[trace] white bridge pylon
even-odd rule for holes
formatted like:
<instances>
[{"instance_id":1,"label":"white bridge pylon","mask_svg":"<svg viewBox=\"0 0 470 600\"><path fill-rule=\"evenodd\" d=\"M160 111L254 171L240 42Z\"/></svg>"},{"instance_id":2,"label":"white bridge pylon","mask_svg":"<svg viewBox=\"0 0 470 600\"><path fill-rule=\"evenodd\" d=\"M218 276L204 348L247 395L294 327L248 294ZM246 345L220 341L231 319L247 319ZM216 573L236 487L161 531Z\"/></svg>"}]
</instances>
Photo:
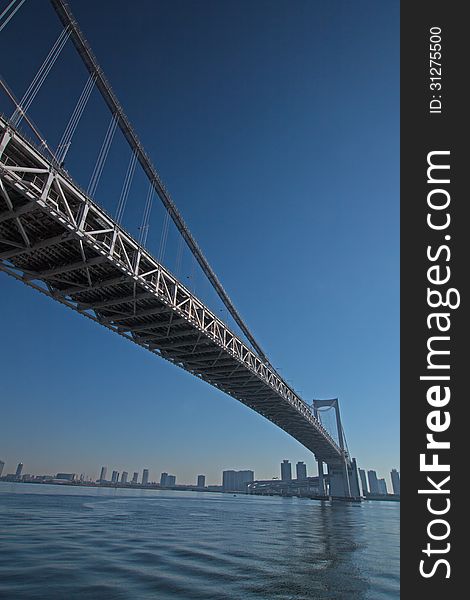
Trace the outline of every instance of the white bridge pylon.
<instances>
[{"instance_id":1,"label":"white bridge pylon","mask_svg":"<svg viewBox=\"0 0 470 600\"><path fill-rule=\"evenodd\" d=\"M319 483L320 493L332 497L345 497L360 498L359 482L357 469L356 460L350 457L346 446L346 442L342 425L338 398L321 400L315 399L312 404L314 414L320 422L320 417L319 413L321 408L333 408L335 412L336 424L338 436L338 440L342 455L342 459L339 463L335 461L328 463L328 491L326 490L324 477L323 460L317 456Z\"/></svg>"}]
</instances>

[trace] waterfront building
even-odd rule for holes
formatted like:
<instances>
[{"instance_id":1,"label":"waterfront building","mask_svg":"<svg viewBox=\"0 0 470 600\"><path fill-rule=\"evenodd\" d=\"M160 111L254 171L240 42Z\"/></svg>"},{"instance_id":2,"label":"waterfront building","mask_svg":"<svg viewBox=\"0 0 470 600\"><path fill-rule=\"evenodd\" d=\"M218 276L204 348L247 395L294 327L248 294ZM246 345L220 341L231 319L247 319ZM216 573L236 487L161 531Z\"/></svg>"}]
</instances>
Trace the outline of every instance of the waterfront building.
<instances>
[{"instance_id":1,"label":"waterfront building","mask_svg":"<svg viewBox=\"0 0 470 600\"><path fill-rule=\"evenodd\" d=\"M299 461L296 465L296 479L299 480L303 480L307 479L307 469L306 465L303 461Z\"/></svg>"},{"instance_id":2,"label":"waterfront building","mask_svg":"<svg viewBox=\"0 0 470 600\"><path fill-rule=\"evenodd\" d=\"M117 470L113 470L112 474L111 483L117 483L119 478L119 472Z\"/></svg>"},{"instance_id":3,"label":"waterfront building","mask_svg":"<svg viewBox=\"0 0 470 600\"><path fill-rule=\"evenodd\" d=\"M245 470L239 471L231 470L223 471L222 485L224 491L235 491L246 492L248 484L254 481L254 472L251 470Z\"/></svg>"},{"instance_id":4,"label":"waterfront building","mask_svg":"<svg viewBox=\"0 0 470 600\"><path fill-rule=\"evenodd\" d=\"M248 494L267 495L292 496L312 497L316 497L320 495L320 484L319 477L306 477L308 478L288 481L284 481L277 479L255 481L247 485L247 490ZM321 495L324 496L324 490Z\"/></svg>"},{"instance_id":5,"label":"waterfront building","mask_svg":"<svg viewBox=\"0 0 470 600\"><path fill-rule=\"evenodd\" d=\"M102 466L100 475L99 482L103 482L106 481L107 469L107 467L103 466Z\"/></svg>"},{"instance_id":6,"label":"waterfront building","mask_svg":"<svg viewBox=\"0 0 470 600\"><path fill-rule=\"evenodd\" d=\"M18 463L15 475L17 477L21 477L22 472L24 464L21 462L19 463Z\"/></svg>"},{"instance_id":7,"label":"waterfront building","mask_svg":"<svg viewBox=\"0 0 470 600\"><path fill-rule=\"evenodd\" d=\"M376 471L372 470L369 470L368 473L369 488L370 494L380 494L378 482L377 475Z\"/></svg>"},{"instance_id":8,"label":"waterfront building","mask_svg":"<svg viewBox=\"0 0 470 600\"><path fill-rule=\"evenodd\" d=\"M170 487L175 486L176 482L176 476L163 472L161 475L160 482L160 486L163 487Z\"/></svg>"},{"instance_id":9,"label":"waterfront building","mask_svg":"<svg viewBox=\"0 0 470 600\"><path fill-rule=\"evenodd\" d=\"M205 486L205 475L198 475L197 478L197 487L204 488Z\"/></svg>"},{"instance_id":10,"label":"waterfront building","mask_svg":"<svg viewBox=\"0 0 470 600\"><path fill-rule=\"evenodd\" d=\"M0 477L2 476L3 470L5 463L5 462L0 460Z\"/></svg>"},{"instance_id":11,"label":"waterfront building","mask_svg":"<svg viewBox=\"0 0 470 600\"><path fill-rule=\"evenodd\" d=\"M56 478L56 479L68 481L74 481L76 477L76 474L74 473L57 473Z\"/></svg>"},{"instance_id":12,"label":"waterfront building","mask_svg":"<svg viewBox=\"0 0 470 600\"><path fill-rule=\"evenodd\" d=\"M237 491L236 476L237 472L233 470L223 471L222 482L222 486L224 491Z\"/></svg>"},{"instance_id":13,"label":"waterfront building","mask_svg":"<svg viewBox=\"0 0 470 600\"><path fill-rule=\"evenodd\" d=\"M138 472L134 472L133 475L131 483L133 484L137 484L138 482Z\"/></svg>"},{"instance_id":14,"label":"waterfront building","mask_svg":"<svg viewBox=\"0 0 470 600\"><path fill-rule=\"evenodd\" d=\"M365 498L369 492L368 486L367 483L366 473L364 469L359 469L359 474L361 482L362 490L362 494Z\"/></svg>"},{"instance_id":15,"label":"waterfront building","mask_svg":"<svg viewBox=\"0 0 470 600\"><path fill-rule=\"evenodd\" d=\"M382 495L387 495L388 493L387 487L385 479L382 478L378 480L379 494Z\"/></svg>"},{"instance_id":16,"label":"waterfront building","mask_svg":"<svg viewBox=\"0 0 470 600\"><path fill-rule=\"evenodd\" d=\"M128 472L124 471L123 470L121 477L121 483L126 485L128 477Z\"/></svg>"},{"instance_id":17,"label":"waterfront building","mask_svg":"<svg viewBox=\"0 0 470 600\"><path fill-rule=\"evenodd\" d=\"M142 485L148 485L149 473L148 469L144 469L143 471L142 480Z\"/></svg>"},{"instance_id":18,"label":"waterfront building","mask_svg":"<svg viewBox=\"0 0 470 600\"><path fill-rule=\"evenodd\" d=\"M284 461L281 464L281 480L284 481L291 481L292 479L292 474L291 465L290 461L286 460L282 460Z\"/></svg>"},{"instance_id":19,"label":"waterfront building","mask_svg":"<svg viewBox=\"0 0 470 600\"><path fill-rule=\"evenodd\" d=\"M392 483L393 491L394 494L399 496L400 494L400 476L397 470L396 469L392 469L391 474L391 479Z\"/></svg>"}]
</instances>

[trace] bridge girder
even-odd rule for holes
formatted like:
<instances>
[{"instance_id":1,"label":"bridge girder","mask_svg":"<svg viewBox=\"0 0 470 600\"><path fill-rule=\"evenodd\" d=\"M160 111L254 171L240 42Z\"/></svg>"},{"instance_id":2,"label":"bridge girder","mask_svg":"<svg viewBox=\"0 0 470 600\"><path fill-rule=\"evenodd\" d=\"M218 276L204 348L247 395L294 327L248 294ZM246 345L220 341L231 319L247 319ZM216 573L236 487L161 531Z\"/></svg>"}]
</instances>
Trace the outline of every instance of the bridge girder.
<instances>
[{"instance_id":1,"label":"bridge girder","mask_svg":"<svg viewBox=\"0 0 470 600\"><path fill-rule=\"evenodd\" d=\"M187 370L229 394L282 428L327 463L335 463L342 459L343 453L306 404L279 375L236 335L196 297L97 205L81 191L65 172L57 169L34 147L0 118L1 155L0 160L0 269L19 280L117 333Z\"/></svg>"}]
</instances>

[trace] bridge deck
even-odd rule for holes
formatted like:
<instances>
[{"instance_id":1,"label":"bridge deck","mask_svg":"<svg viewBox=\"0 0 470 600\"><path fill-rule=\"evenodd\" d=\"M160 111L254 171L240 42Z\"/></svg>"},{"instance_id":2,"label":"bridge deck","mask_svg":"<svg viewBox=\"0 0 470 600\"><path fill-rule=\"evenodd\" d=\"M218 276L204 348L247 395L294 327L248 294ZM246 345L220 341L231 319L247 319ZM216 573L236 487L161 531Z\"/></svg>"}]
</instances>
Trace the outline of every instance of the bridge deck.
<instances>
[{"instance_id":1,"label":"bridge deck","mask_svg":"<svg viewBox=\"0 0 470 600\"><path fill-rule=\"evenodd\" d=\"M201 302L102 209L83 193L65 172L55 167L32 145L0 118L0 269L108 328L183 368L242 402L286 431L322 460L332 463L341 459L341 450L305 404L269 365L265 363Z\"/></svg>"}]
</instances>

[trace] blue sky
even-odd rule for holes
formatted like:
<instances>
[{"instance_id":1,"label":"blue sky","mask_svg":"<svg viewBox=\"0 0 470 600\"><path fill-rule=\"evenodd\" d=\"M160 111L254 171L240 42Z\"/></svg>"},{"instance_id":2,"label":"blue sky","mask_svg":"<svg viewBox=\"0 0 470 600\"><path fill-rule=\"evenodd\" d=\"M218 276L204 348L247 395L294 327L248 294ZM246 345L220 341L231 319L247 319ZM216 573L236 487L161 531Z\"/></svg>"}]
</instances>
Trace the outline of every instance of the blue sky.
<instances>
[{"instance_id":1,"label":"blue sky","mask_svg":"<svg viewBox=\"0 0 470 600\"><path fill-rule=\"evenodd\" d=\"M304 399L339 397L349 448L362 467L377 469L384 477L399 461L399 2L189 2L79 2L71 0L72 9L168 189L221 281L271 361ZM27 472L77 471L97 476L102 465L131 472L149 468L153 480L163 471L176 474L179 482L193 481L198 473L205 473L210 483L219 483L222 468L253 468L257 478L277 476L281 459L305 460L313 473L315 464L309 452L278 428L228 396L6 276L0 274L1 378L0 456L10 473L21 459ZM0 51L5 59L12 43L22 40L15 63L4 59L0 71L20 98L61 29L48 1L26 3L0 36ZM31 108L32 117L52 145L58 140L87 76L70 43ZM65 163L71 174L85 187L110 117L94 93ZM95 197L108 210L115 210L130 153L117 135L106 170ZM137 173L124 218L127 227L136 234L145 198L145 181ZM215 300L185 251L179 275L210 303ZM154 204L148 246L157 252L164 221L161 206ZM165 250L165 265L177 271L178 241L171 230ZM9 106L2 98L0 110L8 114Z\"/></svg>"}]
</instances>

